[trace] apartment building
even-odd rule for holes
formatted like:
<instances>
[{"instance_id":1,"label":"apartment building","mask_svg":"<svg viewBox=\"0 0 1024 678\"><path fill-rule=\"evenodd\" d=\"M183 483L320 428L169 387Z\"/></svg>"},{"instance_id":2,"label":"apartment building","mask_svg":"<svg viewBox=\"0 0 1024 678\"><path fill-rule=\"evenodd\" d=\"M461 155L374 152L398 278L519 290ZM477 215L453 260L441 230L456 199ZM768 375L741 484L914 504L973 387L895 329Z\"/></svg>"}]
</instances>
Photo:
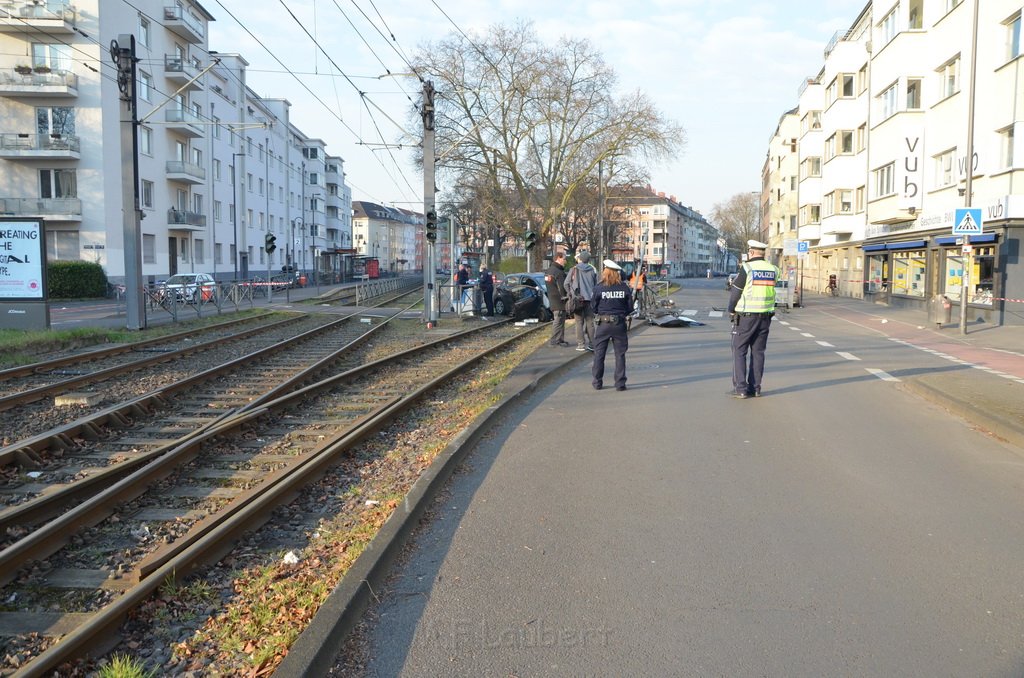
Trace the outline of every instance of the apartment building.
<instances>
[{"instance_id":1,"label":"apartment building","mask_svg":"<svg viewBox=\"0 0 1024 678\"><path fill-rule=\"evenodd\" d=\"M634 259L645 261L651 270L666 271L668 276L677 277L704 276L708 268L713 268L715 257L718 251L717 240L720 234L699 212L681 204L675 196L655 191L648 187L615 192L608 196L606 221L614 224L615 242L611 249L622 252L631 251Z\"/></svg>"},{"instance_id":2,"label":"apartment building","mask_svg":"<svg viewBox=\"0 0 1024 678\"><path fill-rule=\"evenodd\" d=\"M1018 0L986 0L978 3L977 34L973 32L975 2L958 0L887 0L867 3L848 29L837 34L825 49L822 70L800 86L798 153L800 160L798 235L811 247L803 266L805 290L823 289L830 275L837 275L842 294L925 311L933 295L944 295L959 305L966 275L968 318L998 324L1024 322L1024 273L1018 256L1024 218L1024 153L1014 145L1024 69L1020 37L1022 3ZM964 251L963 238L952 233L957 208L982 208L984 233L971 236L969 252ZM972 195L967 196L968 170L971 174Z\"/></svg>"},{"instance_id":3,"label":"apartment building","mask_svg":"<svg viewBox=\"0 0 1024 678\"><path fill-rule=\"evenodd\" d=\"M423 269L420 257L424 220L423 214L402 209L380 205L369 201L353 201L352 227L354 248L357 256L377 260L380 271L393 275Z\"/></svg>"},{"instance_id":4,"label":"apartment building","mask_svg":"<svg viewBox=\"0 0 1024 678\"><path fill-rule=\"evenodd\" d=\"M138 198L140 213L143 281L151 283L179 272L208 272L223 280L267 274L291 262L311 273L340 271L351 248L350 195L339 158L328 159L324 142L307 136L290 123L290 102L262 97L247 86L247 61L240 55L210 51L205 28L215 18L201 4L184 0L144 1L130 5L110 0L38 1L12 0L0 7L0 55L0 86L0 212L8 216L43 219L48 260L91 260L101 264L112 282L123 282L125 270L122 177L134 168L121 160L122 114L117 70L108 52L111 41L134 35L136 61ZM267 232L276 236L278 249L269 255L263 250Z\"/></svg>"},{"instance_id":5,"label":"apartment building","mask_svg":"<svg viewBox=\"0 0 1024 678\"><path fill-rule=\"evenodd\" d=\"M762 171L762 219L761 228L762 236L769 247L768 258L785 270L796 265L795 249L798 235L798 191L800 164L798 149L798 138L800 119L797 110L793 109L782 115L769 143L768 151Z\"/></svg>"}]
</instances>

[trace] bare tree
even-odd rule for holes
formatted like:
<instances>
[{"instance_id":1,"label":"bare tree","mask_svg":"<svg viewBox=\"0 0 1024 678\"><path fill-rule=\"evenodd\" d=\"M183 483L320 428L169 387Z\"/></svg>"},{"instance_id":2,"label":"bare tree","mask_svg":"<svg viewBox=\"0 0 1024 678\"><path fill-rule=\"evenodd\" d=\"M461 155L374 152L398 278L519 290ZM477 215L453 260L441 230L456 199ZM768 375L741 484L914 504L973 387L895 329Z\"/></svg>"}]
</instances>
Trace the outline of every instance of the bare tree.
<instances>
[{"instance_id":1,"label":"bare tree","mask_svg":"<svg viewBox=\"0 0 1024 678\"><path fill-rule=\"evenodd\" d=\"M760 192L745 192L736 194L723 203L716 203L711 212L711 220L719 229L726 241L728 248L735 252L745 252L747 248L746 241L750 239L760 239Z\"/></svg>"},{"instance_id":2,"label":"bare tree","mask_svg":"<svg viewBox=\"0 0 1024 678\"><path fill-rule=\"evenodd\" d=\"M528 22L511 26L493 25L484 36L471 38L459 33L423 48L414 61L418 74L436 81L435 129L439 172L461 177L473 175L488 188L494 220L518 235L529 228L538 232L543 243L550 239L556 221L566 212L575 192L594 178L599 161L617 158L636 158L650 163L681 149L686 139L681 127L664 119L645 95L638 92L615 98L616 75L589 41L564 38L553 46L543 45ZM547 247L539 247L533 254L536 262Z\"/></svg>"}]
</instances>

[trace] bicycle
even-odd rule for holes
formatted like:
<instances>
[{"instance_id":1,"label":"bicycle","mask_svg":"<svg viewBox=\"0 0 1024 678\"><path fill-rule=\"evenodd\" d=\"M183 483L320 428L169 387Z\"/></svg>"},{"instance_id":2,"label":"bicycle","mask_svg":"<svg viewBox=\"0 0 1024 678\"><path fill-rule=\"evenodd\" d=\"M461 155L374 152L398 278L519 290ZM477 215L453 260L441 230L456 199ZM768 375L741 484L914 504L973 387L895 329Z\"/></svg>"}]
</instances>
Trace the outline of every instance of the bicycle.
<instances>
[{"instance_id":1,"label":"bicycle","mask_svg":"<svg viewBox=\"0 0 1024 678\"><path fill-rule=\"evenodd\" d=\"M835 275L830 275L829 278L828 284L826 288L827 293L834 297L838 297L839 290L837 280Z\"/></svg>"}]
</instances>

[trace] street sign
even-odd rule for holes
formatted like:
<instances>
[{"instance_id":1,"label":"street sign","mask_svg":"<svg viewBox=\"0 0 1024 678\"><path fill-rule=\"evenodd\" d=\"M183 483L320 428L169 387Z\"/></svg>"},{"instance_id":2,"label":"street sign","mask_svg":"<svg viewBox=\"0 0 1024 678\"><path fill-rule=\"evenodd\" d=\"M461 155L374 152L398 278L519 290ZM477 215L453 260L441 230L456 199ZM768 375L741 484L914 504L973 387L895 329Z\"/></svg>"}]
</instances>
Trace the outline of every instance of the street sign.
<instances>
[{"instance_id":1,"label":"street sign","mask_svg":"<svg viewBox=\"0 0 1024 678\"><path fill-rule=\"evenodd\" d=\"M983 227L982 212L981 208L957 208L955 212L954 224L952 233L955 235L978 235L982 234Z\"/></svg>"},{"instance_id":2,"label":"street sign","mask_svg":"<svg viewBox=\"0 0 1024 678\"><path fill-rule=\"evenodd\" d=\"M798 241L798 253L805 254L809 252L809 241Z\"/></svg>"}]
</instances>

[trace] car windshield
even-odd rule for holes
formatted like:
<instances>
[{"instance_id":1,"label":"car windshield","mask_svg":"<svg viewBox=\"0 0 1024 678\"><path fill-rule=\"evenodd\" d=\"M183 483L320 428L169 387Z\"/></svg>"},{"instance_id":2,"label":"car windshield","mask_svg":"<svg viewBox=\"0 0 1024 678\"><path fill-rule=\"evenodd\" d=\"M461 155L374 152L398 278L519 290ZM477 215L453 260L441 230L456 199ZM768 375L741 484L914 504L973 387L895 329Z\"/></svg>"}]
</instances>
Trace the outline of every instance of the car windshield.
<instances>
[{"instance_id":1,"label":"car windshield","mask_svg":"<svg viewBox=\"0 0 1024 678\"><path fill-rule=\"evenodd\" d=\"M166 282L167 285L180 285L195 284L196 280L196 275L173 275Z\"/></svg>"}]
</instances>

